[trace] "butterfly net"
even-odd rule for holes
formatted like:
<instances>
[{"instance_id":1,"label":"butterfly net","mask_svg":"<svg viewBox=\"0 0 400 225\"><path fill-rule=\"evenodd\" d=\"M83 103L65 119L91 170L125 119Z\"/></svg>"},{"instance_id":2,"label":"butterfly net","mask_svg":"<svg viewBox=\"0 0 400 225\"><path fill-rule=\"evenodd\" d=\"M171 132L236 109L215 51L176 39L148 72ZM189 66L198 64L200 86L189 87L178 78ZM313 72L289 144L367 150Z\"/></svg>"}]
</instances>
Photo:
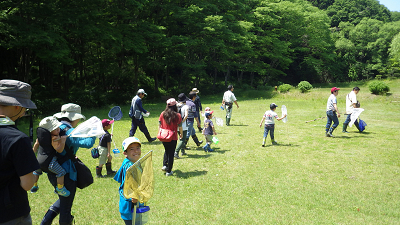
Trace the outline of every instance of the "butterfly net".
<instances>
[{"instance_id":1,"label":"butterfly net","mask_svg":"<svg viewBox=\"0 0 400 225\"><path fill-rule=\"evenodd\" d=\"M71 137L79 137L83 138L90 137L99 137L105 134L101 121L98 117L94 116L79 125L68 135Z\"/></svg>"},{"instance_id":2,"label":"butterfly net","mask_svg":"<svg viewBox=\"0 0 400 225\"><path fill-rule=\"evenodd\" d=\"M139 202L142 203L146 202L152 197L154 189L154 180L152 160L152 150L146 154L146 155L142 157L129 168L126 173L124 186L123 191L125 198L131 198L138 199Z\"/></svg>"},{"instance_id":3,"label":"butterfly net","mask_svg":"<svg viewBox=\"0 0 400 225\"><path fill-rule=\"evenodd\" d=\"M110 110L108 115L111 119L116 120L117 120L117 121L121 119L123 115L120 107L118 106L113 107L111 110Z\"/></svg>"}]
</instances>

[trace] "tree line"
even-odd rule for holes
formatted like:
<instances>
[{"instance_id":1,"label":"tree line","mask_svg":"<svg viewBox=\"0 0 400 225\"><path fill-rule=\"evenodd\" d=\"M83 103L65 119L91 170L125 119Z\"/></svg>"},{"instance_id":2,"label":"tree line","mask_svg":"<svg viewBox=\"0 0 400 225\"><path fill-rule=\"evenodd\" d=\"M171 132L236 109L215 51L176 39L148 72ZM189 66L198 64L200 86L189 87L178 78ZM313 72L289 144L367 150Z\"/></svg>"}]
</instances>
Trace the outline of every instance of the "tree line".
<instances>
[{"instance_id":1,"label":"tree line","mask_svg":"<svg viewBox=\"0 0 400 225\"><path fill-rule=\"evenodd\" d=\"M88 106L99 106L105 103L127 103L138 88L144 88L151 98L174 94L197 86L204 93L216 93L226 88L227 84L232 83L238 87L260 89L285 83L295 85L304 79L311 83L330 82L340 82L372 78L376 76L399 76L400 64L400 13L390 11L376 0L216 0L94 0L76 1L54 0L6 0L0 2L0 66L1 78L19 79L33 85L35 98L44 109L62 101L69 101Z\"/></svg>"}]
</instances>

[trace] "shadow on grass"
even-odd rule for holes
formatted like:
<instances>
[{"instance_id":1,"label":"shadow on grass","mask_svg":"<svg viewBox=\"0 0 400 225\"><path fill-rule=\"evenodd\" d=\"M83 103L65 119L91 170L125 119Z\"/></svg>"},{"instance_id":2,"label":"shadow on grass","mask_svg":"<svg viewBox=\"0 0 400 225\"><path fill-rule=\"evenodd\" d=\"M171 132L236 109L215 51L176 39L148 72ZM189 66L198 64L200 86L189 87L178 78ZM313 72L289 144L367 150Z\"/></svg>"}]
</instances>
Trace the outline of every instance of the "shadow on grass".
<instances>
[{"instance_id":1,"label":"shadow on grass","mask_svg":"<svg viewBox=\"0 0 400 225\"><path fill-rule=\"evenodd\" d=\"M205 170L201 171L195 170L196 171L183 172L179 170L174 170L174 174L177 178L181 178L186 179L192 177L199 176L203 176L207 174L209 172L207 171L203 171Z\"/></svg>"},{"instance_id":2,"label":"shadow on grass","mask_svg":"<svg viewBox=\"0 0 400 225\"><path fill-rule=\"evenodd\" d=\"M244 124L231 124L228 126L248 126L250 125Z\"/></svg>"},{"instance_id":3,"label":"shadow on grass","mask_svg":"<svg viewBox=\"0 0 400 225\"><path fill-rule=\"evenodd\" d=\"M273 145L269 144L265 145L264 147L260 145L261 148L265 148L277 146L277 147L281 146L290 147L300 147L300 145L294 144L288 143L290 144L284 144L278 143L277 145Z\"/></svg>"}]
</instances>

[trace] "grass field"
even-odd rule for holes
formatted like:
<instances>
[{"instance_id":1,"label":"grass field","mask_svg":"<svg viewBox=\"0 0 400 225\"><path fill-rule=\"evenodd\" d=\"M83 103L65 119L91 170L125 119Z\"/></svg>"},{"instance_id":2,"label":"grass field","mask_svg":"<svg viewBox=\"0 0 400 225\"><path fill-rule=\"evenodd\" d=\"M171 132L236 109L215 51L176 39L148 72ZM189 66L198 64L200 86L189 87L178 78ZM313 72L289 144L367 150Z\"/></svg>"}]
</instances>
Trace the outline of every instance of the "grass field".
<instances>
[{"instance_id":1,"label":"grass field","mask_svg":"<svg viewBox=\"0 0 400 225\"><path fill-rule=\"evenodd\" d=\"M348 128L349 133L341 133L344 116L339 118L340 124L334 134L335 138L329 138L324 135L326 119L317 120L309 123L304 122L325 116L326 101L330 94L330 89L333 85L316 86L311 92L302 95L297 89L285 94L263 91L235 91L240 108L234 107L231 126L215 127L220 143L212 146L217 151L207 154L190 139L188 155L174 161L173 177L166 177L161 170L164 150L160 141L148 143L140 130L135 134L142 142L142 154L153 149L153 162L155 178L155 189L153 197L148 203L151 208L148 224L400 224L400 143L399 138L400 116L400 80L387 81L392 91L387 96L378 96L370 94L366 83L333 84L341 88L338 97L339 111L345 112L345 97L356 84L361 90L357 97L365 110L360 116L368 125L364 133L359 133L355 127ZM78 190L72 211L77 224L123 224L118 211L118 184L110 177L102 179L95 179L95 183L83 190ZM279 145L273 147L269 141L266 147L261 147L263 131L259 126L263 114L272 102L280 106L286 104L288 111L288 122L276 121L275 138ZM29 194L33 224L38 224L50 205L57 199L46 177L42 176L39 181L40 190L34 194ZM123 107L124 118L116 122L114 128L114 138L117 148L121 149L121 141L129 135L130 121L128 116L129 104ZM146 118L146 123L152 136L156 136L159 114L165 108L165 103L151 104L144 99L144 108L151 112L150 118ZM211 107L216 117L225 118L225 112L219 109L222 93L217 96L200 96L204 107ZM92 170L94 176L98 160L92 159L89 150L80 149L77 154ZM83 114L88 118L95 115L102 119L106 117L111 106L100 110L88 110L83 107ZM121 156L113 158L113 166L116 171L124 160ZM281 114L280 107L276 111Z\"/></svg>"}]
</instances>

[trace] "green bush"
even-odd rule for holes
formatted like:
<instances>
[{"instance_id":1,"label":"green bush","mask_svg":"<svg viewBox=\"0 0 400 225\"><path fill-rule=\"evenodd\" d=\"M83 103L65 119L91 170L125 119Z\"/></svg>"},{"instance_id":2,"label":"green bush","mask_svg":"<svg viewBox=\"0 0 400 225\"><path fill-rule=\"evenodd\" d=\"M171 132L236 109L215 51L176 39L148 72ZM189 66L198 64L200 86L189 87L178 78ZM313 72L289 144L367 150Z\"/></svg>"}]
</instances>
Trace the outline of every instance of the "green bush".
<instances>
[{"instance_id":1,"label":"green bush","mask_svg":"<svg viewBox=\"0 0 400 225\"><path fill-rule=\"evenodd\" d=\"M278 90L278 91L282 93L286 92L290 92L288 91L293 87L289 84L281 84L283 85L279 85Z\"/></svg>"},{"instance_id":2,"label":"green bush","mask_svg":"<svg viewBox=\"0 0 400 225\"><path fill-rule=\"evenodd\" d=\"M371 93L379 95L380 94L384 94L390 91L390 89L388 85L384 82L383 81L379 81L375 80L375 81L370 82L368 86Z\"/></svg>"},{"instance_id":3,"label":"green bush","mask_svg":"<svg viewBox=\"0 0 400 225\"><path fill-rule=\"evenodd\" d=\"M299 90L303 93L304 93L312 89L314 87L307 81L301 81L298 85Z\"/></svg>"}]
</instances>

